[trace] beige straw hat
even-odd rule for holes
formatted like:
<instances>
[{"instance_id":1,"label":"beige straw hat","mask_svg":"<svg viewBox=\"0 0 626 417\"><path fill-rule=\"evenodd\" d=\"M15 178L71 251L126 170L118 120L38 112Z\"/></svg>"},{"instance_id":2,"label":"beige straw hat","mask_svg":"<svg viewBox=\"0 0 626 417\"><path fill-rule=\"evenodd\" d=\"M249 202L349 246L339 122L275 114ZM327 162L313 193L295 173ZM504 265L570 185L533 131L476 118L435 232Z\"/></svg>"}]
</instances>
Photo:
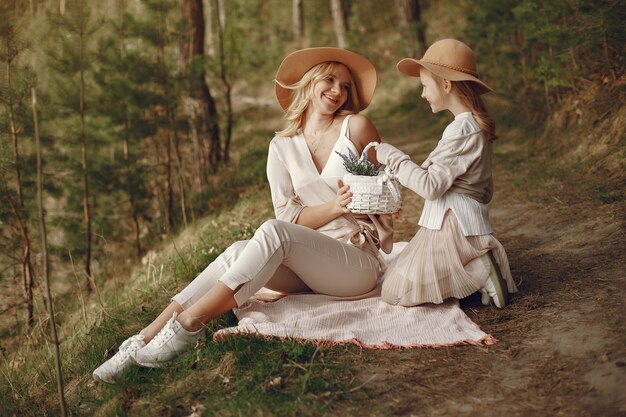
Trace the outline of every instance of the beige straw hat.
<instances>
[{"instance_id":1,"label":"beige straw hat","mask_svg":"<svg viewBox=\"0 0 626 417\"><path fill-rule=\"evenodd\" d=\"M306 72L316 65L325 62L338 62L343 64L350 70L358 95L360 107L354 110L358 112L366 108L370 104L377 82L377 76L375 67L369 60L358 54L344 49L329 47L316 47L295 51L284 58L277 71L276 80L285 85L291 85L299 81ZM277 99L284 111L291 105L292 96L292 90L283 87L275 82L275 90Z\"/></svg>"},{"instance_id":2,"label":"beige straw hat","mask_svg":"<svg viewBox=\"0 0 626 417\"><path fill-rule=\"evenodd\" d=\"M453 81L472 81L478 83L482 94L493 91L489 86L478 78L478 74L476 68L476 61L474 52L463 42L453 39L442 39L432 44L426 51L421 61L410 58L403 59L396 65L399 71L410 76L419 77L421 68L424 67L439 77Z\"/></svg>"}]
</instances>

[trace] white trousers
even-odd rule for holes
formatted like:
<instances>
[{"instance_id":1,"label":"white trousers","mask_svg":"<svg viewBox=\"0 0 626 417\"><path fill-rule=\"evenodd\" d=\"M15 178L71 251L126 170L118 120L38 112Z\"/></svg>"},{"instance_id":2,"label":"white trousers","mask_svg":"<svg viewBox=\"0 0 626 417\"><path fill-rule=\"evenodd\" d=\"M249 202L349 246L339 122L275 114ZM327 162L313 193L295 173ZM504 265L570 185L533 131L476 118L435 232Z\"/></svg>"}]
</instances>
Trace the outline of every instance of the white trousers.
<instances>
[{"instance_id":1,"label":"white trousers","mask_svg":"<svg viewBox=\"0 0 626 417\"><path fill-rule=\"evenodd\" d=\"M309 228L295 224L278 220L270 220L263 223L250 240L235 242L211 263L186 287L171 299L186 309L191 306L219 281L223 283L233 290L239 288L234 297L239 307L263 286L284 293L293 293L309 291L336 296L354 296L363 294L372 290L376 284L380 271L379 262L374 254L342 242Z\"/></svg>"}]
</instances>

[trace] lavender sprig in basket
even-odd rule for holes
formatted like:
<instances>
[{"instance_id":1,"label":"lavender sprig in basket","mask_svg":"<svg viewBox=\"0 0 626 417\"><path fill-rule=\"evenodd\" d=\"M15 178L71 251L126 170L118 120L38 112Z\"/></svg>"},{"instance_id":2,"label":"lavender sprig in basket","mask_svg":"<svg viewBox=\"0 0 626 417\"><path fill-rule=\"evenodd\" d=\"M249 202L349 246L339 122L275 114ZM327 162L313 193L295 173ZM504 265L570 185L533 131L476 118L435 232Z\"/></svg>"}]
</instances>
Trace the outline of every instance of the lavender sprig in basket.
<instances>
[{"instance_id":1,"label":"lavender sprig in basket","mask_svg":"<svg viewBox=\"0 0 626 417\"><path fill-rule=\"evenodd\" d=\"M377 146L376 141L367 145L359 158L350 151L348 155L337 152L344 161L344 166L348 172L343 178L343 183L350 186L350 190L353 194L352 200L347 206L352 213L367 214L387 214L397 212L401 207L401 198L399 182L388 168L382 171L380 165L376 165L368 160L367 153L371 148Z\"/></svg>"},{"instance_id":2,"label":"lavender sprig in basket","mask_svg":"<svg viewBox=\"0 0 626 417\"><path fill-rule=\"evenodd\" d=\"M348 172L355 175L370 176L376 176L379 174L381 166L380 164L376 165L369 160L366 152L363 153L362 157L359 157L350 150L348 148L348 155L345 155L337 151L334 151L342 158L344 166Z\"/></svg>"}]
</instances>

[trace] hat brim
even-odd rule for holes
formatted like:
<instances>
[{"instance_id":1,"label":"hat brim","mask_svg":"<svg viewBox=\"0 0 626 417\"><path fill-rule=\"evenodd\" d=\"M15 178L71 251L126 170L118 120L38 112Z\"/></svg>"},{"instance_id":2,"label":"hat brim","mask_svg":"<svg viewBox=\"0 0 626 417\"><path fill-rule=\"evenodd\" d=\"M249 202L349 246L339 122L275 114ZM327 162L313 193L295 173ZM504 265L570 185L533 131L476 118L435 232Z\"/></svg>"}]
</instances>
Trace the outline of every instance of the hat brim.
<instances>
[{"instance_id":1,"label":"hat brim","mask_svg":"<svg viewBox=\"0 0 626 417\"><path fill-rule=\"evenodd\" d=\"M494 90L478 78L470 74L421 60L417 60L410 58L405 58L397 63L397 69L404 74L415 77L419 77L421 68L425 68L439 77L453 81L472 81L477 83L481 94L485 94Z\"/></svg>"},{"instance_id":2,"label":"hat brim","mask_svg":"<svg viewBox=\"0 0 626 417\"><path fill-rule=\"evenodd\" d=\"M288 55L279 66L276 76L276 80L285 85L291 85L299 81L305 73L318 64L325 62L338 62L344 65L349 69L355 84L360 106L353 110L357 112L367 108L371 101L377 82L377 76L375 67L368 59L358 54L344 49L328 47L317 47L298 50ZM292 90L283 87L275 82L275 90L278 101L284 111L288 108L292 100Z\"/></svg>"}]
</instances>

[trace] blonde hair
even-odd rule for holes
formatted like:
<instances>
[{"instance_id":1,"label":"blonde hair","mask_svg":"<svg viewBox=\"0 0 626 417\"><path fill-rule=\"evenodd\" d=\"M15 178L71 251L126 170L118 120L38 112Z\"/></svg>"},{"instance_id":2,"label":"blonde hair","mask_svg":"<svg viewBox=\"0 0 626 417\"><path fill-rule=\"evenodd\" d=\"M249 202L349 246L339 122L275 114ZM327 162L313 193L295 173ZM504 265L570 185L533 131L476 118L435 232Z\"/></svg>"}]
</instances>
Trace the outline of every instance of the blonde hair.
<instances>
[{"instance_id":1,"label":"blonde hair","mask_svg":"<svg viewBox=\"0 0 626 417\"><path fill-rule=\"evenodd\" d=\"M277 80L274 81L282 87L292 91L292 100L289 106L286 110L285 119L287 122L287 127L281 131L275 133L279 136L290 137L300 133L306 120L306 112L310 106L314 86L317 81L324 79L333 73L341 63L329 61L321 63L313 67L305 73L299 81L291 85L286 85ZM357 113L356 109L360 108L360 104L358 95L354 81L351 76L348 98L344 104L336 113L338 116Z\"/></svg>"},{"instance_id":2,"label":"blonde hair","mask_svg":"<svg viewBox=\"0 0 626 417\"><path fill-rule=\"evenodd\" d=\"M481 97L479 85L472 81L451 81L453 87L456 91L459 98L462 104L470 108L473 115L478 125L485 135L487 139L493 142L498 138L495 131L495 122L489 113Z\"/></svg>"}]
</instances>

